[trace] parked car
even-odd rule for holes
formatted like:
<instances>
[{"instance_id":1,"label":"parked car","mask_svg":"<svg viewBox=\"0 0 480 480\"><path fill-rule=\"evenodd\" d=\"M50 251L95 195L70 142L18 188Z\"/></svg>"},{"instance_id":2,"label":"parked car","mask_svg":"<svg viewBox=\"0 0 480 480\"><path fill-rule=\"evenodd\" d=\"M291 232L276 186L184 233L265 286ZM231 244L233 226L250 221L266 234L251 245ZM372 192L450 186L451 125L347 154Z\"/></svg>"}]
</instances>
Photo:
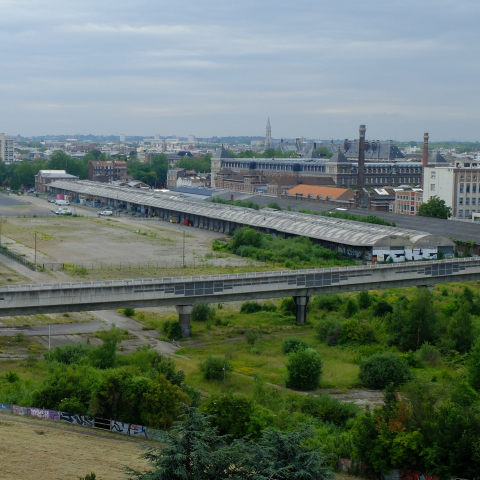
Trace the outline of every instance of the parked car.
<instances>
[{"instance_id":1,"label":"parked car","mask_svg":"<svg viewBox=\"0 0 480 480\"><path fill-rule=\"evenodd\" d=\"M55 201L56 205L61 206L69 206L70 204L70 202L65 200L57 199Z\"/></svg>"},{"instance_id":2,"label":"parked car","mask_svg":"<svg viewBox=\"0 0 480 480\"><path fill-rule=\"evenodd\" d=\"M55 199L48 199L48 202L51 203L55 203Z\"/></svg>"},{"instance_id":3,"label":"parked car","mask_svg":"<svg viewBox=\"0 0 480 480\"><path fill-rule=\"evenodd\" d=\"M114 213L110 210L102 210L104 211L100 211L99 210L98 215L107 216L112 216L113 214Z\"/></svg>"},{"instance_id":4,"label":"parked car","mask_svg":"<svg viewBox=\"0 0 480 480\"><path fill-rule=\"evenodd\" d=\"M30 189L30 191L29 189L27 193L31 194L35 193L35 190L34 189Z\"/></svg>"}]
</instances>

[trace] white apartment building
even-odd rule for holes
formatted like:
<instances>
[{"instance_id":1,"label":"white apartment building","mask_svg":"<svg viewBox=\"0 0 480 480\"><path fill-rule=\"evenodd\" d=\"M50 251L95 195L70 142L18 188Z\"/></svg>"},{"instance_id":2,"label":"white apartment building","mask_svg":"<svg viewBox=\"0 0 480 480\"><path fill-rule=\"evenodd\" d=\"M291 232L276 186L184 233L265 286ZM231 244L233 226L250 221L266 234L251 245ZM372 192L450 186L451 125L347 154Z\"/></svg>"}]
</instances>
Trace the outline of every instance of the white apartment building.
<instances>
[{"instance_id":1,"label":"white apartment building","mask_svg":"<svg viewBox=\"0 0 480 480\"><path fill-rule=\"evenodd\" d=\"M14 154L14 139L6 137L4 133L0 133L0 157L7 165L15 161Z\"/></svg>"},{"instance_id":2,"label":"white apartment building","mask_svg":"<svg viewBox=\"0 0 480 480\"><path fill-rule=\"evenodd\" d=\"M425 168L423 201L427 202L431 197L436 196L445 201L446 205L452 208L452 217L458 219L472 219L473 214L480 211L480 162L476 160L466 160L456 160L453 165L439 166L429 166Z\"/></svg>"}]
</instances>

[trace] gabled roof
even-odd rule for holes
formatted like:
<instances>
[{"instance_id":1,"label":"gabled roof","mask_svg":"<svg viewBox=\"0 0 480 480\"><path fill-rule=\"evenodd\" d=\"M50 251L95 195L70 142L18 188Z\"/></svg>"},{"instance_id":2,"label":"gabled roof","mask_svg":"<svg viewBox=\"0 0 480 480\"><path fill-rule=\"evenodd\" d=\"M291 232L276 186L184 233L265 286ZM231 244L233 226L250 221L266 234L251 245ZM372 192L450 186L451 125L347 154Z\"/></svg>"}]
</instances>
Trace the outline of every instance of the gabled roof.
<instances>
[{"instance_id":1,"label":"gabled roof","mask_svg":"<svg viewBox=\"0 0 480 480\"><path fill-rule=\"evenodd\" d=\"M305 159L316 159L321 158L320 156L313 147L309 149L303 157Z\"/></svg>"},{"instance_id":2,"label":"gabled roof","mask_svg":"<svg viewBox=\"0 0 480 480\"><path fill-rule=\"evenodd\" d=\"M343 153L338 149L336 153L329 159L327 163L329 164L333 164L350 163Z\"/></svg>"},{"instance_id":3,"label":"gabled roof","mask_svg":"<svg viewBox=\"0 0 480 480\"><path fill-rule=\"evenodd\" d=\"M215 153L212 155L212 159L218 159L231 158L228 152L224 149L224 148L222 144L221 148L217 149Z\"/></svg>"},{"instance_id":4,"label":"gabled roof","mask_svg":"<svg viewBox=\"0 0 480 480\"><path fill-rule=\"evenodd\" d=\"M437 151L433 151L429 156L428 160L428 164L449 164L449 162Z\"/></svg>"},{"instance_id":5,"label":"gabled roof","mask_svg":"<svg viewBox=\"0 0 480 480\"><path fill-rule=\"evenodd\" d=\"M321 196L324 200L328 197L333 200L347 200L354 197L355 193L353 190L341 188L322 186L309 185L305 185L301 184L289 190L289 195L295 195L300 194L307 198L310 195L314 197Z\"/></svg>"}]
</instances>

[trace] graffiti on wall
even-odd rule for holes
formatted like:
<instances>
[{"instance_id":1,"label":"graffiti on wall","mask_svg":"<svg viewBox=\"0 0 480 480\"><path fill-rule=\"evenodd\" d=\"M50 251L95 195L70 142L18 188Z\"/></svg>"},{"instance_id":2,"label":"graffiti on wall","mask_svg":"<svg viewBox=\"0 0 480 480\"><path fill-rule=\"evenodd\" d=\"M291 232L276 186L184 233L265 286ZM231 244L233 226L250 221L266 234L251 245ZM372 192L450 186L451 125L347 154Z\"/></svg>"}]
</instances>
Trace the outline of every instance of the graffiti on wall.
<instances>
[{"instance_id":1,"label":"graffiti on wall","mask_svg":"<svg viewBox=\"0 0 480 480\"><path fill-rule=\"evenodd\" d=\"M59 412L57 411L41 409L37 408L29 407L28 410L28 416L47 419L54 420L58 421L60 419Z\"/></svg>"},{"instance_id":2,"label":"graffiti on wall","mask_svg":"<svg viewBox=\"0 0 480 480\"><path fill-rule=\"evenodd\" d=\"M147 434L146 427L140 425L130 424L122 422L111 420L111 426L110 430L113 432L120 433L125 435L134 436L142 436L147 438Z\"/></svg>"},{"instance_id":3,"label":"graffiti on wall","mask_svg":"<svg viewBox=\"0 0 480 480\"><path fill-rule=\"evenodd\" d=\"M11 413L12 411L12 405L8 404L4 404L0 403L0 413Z\"/></svg>"},{"instance_id":4,"label":"graffiti on wall","mask_svg":"<svg viewBox=\"0 0 480 480\"><path fill-rule=\"evenodd\" d=\"M20 406L14 405L13 404L12 409L13 413L17 415L26 416L28 415L28 409L29 408Z\"/></svg>"},{"instance_id":5,"label":"graffiti on wall","mask_svg":"<svg viewBox=\"0 0 480 480\"><path fill-rule=\"evenodd\" d=\"M60 420L68 423L77 425L93 427L94 423L93 418L90 417L85 415L80 415L72 414L65 412L60 412Z\"/></svg>"},{"instance_id":6,"label":"graffiti on wall","mask_svg":"<svg viewBox=\"0 0 480 480\"><path fill-rule=\"evenodd\" d=\"M431 476L427 474L421 472L413 471L406 471L392 470L387 474L383 473L382 476L384 480L438 480L438 476Z\"/></svg>"}]
</instances>

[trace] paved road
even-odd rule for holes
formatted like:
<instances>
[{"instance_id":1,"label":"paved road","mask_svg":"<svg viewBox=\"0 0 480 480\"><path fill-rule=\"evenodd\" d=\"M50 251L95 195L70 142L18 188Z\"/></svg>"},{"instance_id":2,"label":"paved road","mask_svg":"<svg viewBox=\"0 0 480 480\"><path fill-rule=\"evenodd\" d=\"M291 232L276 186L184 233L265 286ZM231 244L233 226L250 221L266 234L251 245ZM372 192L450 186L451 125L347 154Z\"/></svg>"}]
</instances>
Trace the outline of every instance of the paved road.
<instances>
[{"instance_id":1,"label":"paved road","mask_svg":"<svg viewBox=\"0 0 480 480\"><path fill-rule=\"evenodd\" d=\"M54 324L50 325L50 335L52 336L74 334L82 334L93 333L106 327L105 322L95 321L90 322L84 322L60 324ZM49 325L34 325L36 326L21 325L17 326L0 326L0 335L7 336L13 336L20 332L24 332L25 336L48 336L49 332Z\"/></svg>"}]
</instances>

